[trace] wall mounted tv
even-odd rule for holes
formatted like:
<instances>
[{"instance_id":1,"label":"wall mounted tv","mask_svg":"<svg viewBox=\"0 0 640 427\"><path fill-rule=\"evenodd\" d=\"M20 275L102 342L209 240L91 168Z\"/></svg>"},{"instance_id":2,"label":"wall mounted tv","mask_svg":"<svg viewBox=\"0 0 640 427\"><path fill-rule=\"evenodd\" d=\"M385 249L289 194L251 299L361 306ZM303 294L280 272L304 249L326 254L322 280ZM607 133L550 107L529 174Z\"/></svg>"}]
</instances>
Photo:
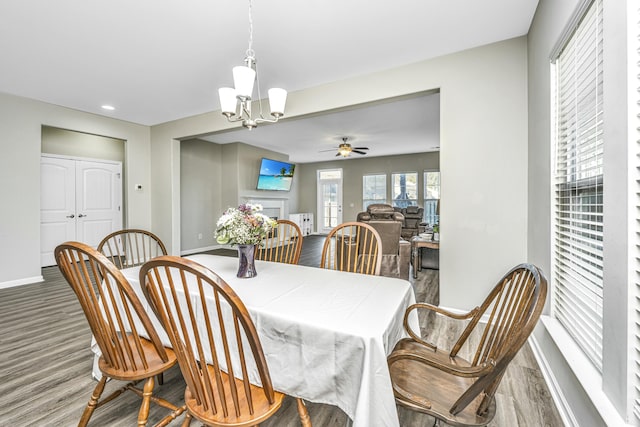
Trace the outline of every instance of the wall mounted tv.
<instances>
[{"instance_id":1,"label":"wall mounted tv","mask_svg":"<svg viewBox=\"0 0 640 427\"><path fill-rule=\"evenodd\" d=\"M294 164L265 158L262 157L257 185L257 190L289 191L291 187L295 166Z\"/></svg>"}]
</instances>

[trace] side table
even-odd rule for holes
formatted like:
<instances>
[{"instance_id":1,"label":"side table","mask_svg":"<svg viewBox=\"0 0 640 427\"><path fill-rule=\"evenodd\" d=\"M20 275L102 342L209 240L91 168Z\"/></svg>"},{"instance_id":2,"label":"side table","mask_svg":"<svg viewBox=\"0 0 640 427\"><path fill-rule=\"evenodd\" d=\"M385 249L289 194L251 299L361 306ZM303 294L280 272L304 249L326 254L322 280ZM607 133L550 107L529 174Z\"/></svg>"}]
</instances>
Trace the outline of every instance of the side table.
<instances>
[{"instance_id":1,"label":"side table","mask_svg":"<svg viewBox=\"0 0 640 427\"><path fill-rule=\"evenodd\" d=\"M422 256L420 248L429 248L439 250L439 241L428 240L419 236L415 236L410 239L411 245L411 258L413 269L413 275L414 279L417 278L417 272L422 270L422 265Z\"/></svg>"}]
</instances>

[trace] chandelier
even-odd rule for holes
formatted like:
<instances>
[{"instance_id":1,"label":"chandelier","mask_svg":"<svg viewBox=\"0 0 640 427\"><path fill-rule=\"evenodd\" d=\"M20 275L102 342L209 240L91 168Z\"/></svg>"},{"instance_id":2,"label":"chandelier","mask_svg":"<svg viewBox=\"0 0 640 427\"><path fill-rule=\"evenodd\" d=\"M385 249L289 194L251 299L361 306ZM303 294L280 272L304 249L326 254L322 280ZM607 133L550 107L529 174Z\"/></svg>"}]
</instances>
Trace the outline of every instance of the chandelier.
<instances>
[{"instance_id":1,"label":"chandelier","mask_svg":"<svg viewBox=\"0 0 640 427\"><path fill-rule=\"evenodd\" d=\"M226 116L229 122L237 122L241 121L243 126L251 130L260 123L275 123L284 113L287 91L281 88L272 88L267 91L272 119L266 119L263 115L259 81L254 50L252 49L253 37L252 2L249 0L249 44L245 54L245 66L237 66L233 68L234 88L224 87L218 89L222 114ZM252 102L254 86L256 82L259 111L258 117L252 117Z\"/></svg>"}]
</instances>

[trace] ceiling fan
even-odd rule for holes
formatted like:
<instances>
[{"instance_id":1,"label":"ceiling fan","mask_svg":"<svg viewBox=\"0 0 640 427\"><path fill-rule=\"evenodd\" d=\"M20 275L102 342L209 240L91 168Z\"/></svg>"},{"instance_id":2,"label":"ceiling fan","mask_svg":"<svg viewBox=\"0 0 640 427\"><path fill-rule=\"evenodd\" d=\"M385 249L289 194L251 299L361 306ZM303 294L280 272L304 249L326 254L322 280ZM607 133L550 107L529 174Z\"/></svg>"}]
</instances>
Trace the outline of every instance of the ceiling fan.
<instances>
[{"instance_id":1,"label":"ceiling fan","mask_svg":"<svg viewBox=\"0 0 640 427\"><path fill-rule=\"evenodd\" d=\"M342 156L343 157L348 157L352 152L363 155L367 154L364 150L368 150L368 147L352 147L351 144L347 143L348 137L342 137L341 139L343 142L336 148L328 150L320 150L323 151L329 151L338 150L336 157Z\"/></svg>"}]
</instances>

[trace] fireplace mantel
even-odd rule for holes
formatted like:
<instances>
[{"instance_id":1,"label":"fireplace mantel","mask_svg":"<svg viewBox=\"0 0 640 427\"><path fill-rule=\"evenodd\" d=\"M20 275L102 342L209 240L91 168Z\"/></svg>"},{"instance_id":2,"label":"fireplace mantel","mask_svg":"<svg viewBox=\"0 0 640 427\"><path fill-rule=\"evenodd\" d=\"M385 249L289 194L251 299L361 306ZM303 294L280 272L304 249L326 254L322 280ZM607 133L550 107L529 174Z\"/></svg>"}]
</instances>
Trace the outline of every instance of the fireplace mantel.
<instances>
[{"instance_id":1,"label":"fireplace mantel","mask_svg":"<svg viewBox=\"0 0 640 427\"><path fill-rule=\"evenodd\" d=\"M262 205L264 214L270 217L276 217L280 219L287 219L289 214L288 203L288 198L278 197L266 197L261 195L259 196L244 196L240 198L245 202L243 203L258 204Z\"/></svg>"}]
</instances>

